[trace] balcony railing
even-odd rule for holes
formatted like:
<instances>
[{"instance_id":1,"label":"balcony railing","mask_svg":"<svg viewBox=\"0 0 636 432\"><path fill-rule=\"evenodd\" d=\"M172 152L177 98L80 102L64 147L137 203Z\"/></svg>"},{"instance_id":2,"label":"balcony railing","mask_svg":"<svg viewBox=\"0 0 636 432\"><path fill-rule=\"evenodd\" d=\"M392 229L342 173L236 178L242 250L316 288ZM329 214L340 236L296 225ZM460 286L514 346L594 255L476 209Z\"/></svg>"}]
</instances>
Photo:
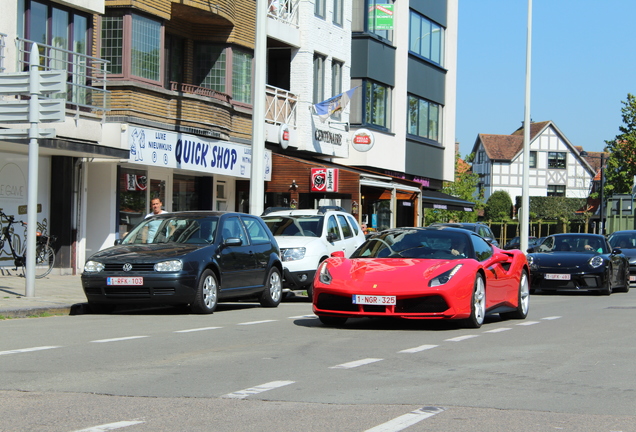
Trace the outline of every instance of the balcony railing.
<instances>
[{"instance_id":1,"label":"balcony railing","mask_svg":"<svg viewBox=\"0 0 636 432\"><path fill-rule=\"evenodd\" d=\"M188 84L171 81L170 84L170 90L172 91L198 95L213 98L227 103L231 103L231 97L227 94L211 89L190 84Z\"/></svg>"},{"instance_id":2,"label":"balcony railing","mask_svg":"<svg viewBox=\"0 0 636 432\"><path fill-rule=\"evenodd\" d=\"M265 122L278 125L282 124L286 124L290 126L296 126L296 117L298 101L298 97L290 92L289 91L268 85L266 88L266 103Z\"/></svg>"},{"instance_id":3,"label":"balcony railing","mask_svg":"<svg viewBox=\"0 0 636 432\"><path fill-rule=\"evenodd\" d=\"M67 109L75 109L78 116L80 112L91 112L102 116L103 121L106 113L110 108L110 92L106 89L108 61L83 54L52 46L38 43L41 70L63 70L67 72L67 92L58 96L53 95L53 97L65 98L67 102ZM33 41L17 38L16 43L19 70L27 71L29 66L29 55Z\"/></svg>"},{"instance_id":4,"label":"balcony railing","mask_svg":"<svg viewBox=\"0 0 636 432\"><path fill-rule=\"evenodd\" d=\"M4 72L5 70L5 57L6 39L7 35L2 33L0 33L0 73Z\"/></svg>"},{"instance_id":5,"label":"balcony railing","mask_svg":"<svg viewBox=\"0 0 636 432\"><path fill-rule=\"evenodd\" d=\"M298 15L299 5L298 7L299 0L269 0L269 6L268 17L294 26L297 28L299 27L299 20Z\"/></svg>"}]
</instances>

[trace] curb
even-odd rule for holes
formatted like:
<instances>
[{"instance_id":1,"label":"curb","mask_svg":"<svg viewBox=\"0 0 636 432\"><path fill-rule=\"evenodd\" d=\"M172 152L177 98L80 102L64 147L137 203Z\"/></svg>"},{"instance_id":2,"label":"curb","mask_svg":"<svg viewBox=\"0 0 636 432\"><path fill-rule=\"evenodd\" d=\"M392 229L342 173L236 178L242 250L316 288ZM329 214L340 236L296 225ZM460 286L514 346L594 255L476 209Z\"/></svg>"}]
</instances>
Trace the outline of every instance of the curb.
<instances>
[{"instance_id":1,"label":"curb","mask_svg":"<svg viewBox=\"0 0 636 432\"><path fill-rule=\"evenodd\" d=\"M36 317L46 313L54 315L81 315L89 313L90 309L88 303L77 303L77 304L57 306L47 306L27 308L14 309L0 310L0 316L7 318L21 318Z\"/></svg>"}]
</instances>

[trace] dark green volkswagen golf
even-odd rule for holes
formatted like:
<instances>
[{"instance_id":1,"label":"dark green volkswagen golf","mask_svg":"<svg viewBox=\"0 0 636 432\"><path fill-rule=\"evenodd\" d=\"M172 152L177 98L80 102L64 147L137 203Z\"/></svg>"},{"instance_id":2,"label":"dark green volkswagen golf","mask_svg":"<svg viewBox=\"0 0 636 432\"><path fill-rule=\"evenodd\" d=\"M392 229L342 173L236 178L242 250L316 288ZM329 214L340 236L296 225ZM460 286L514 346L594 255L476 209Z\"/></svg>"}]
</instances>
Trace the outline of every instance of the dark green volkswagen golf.
<instances>
[{"instance_id":1,"label":"dark green volkswagen golf","mask_svg":"<svg viewBox=\"0 0 636 432\"><path fill-rule=\"evenodd\" d=\"M191 211L187 212L164 213L145 219L112 247L100 251L88 258L81 277L83 288L91 309L97 312L108 312L119 304L158 305L189 305L194 313L208 314L214 312L219 301L252 298L259 301L262 306L275 307L279 305L282 295L280 250L274 237L260 217L236 212Z\"/></svg>"}]
</instances>

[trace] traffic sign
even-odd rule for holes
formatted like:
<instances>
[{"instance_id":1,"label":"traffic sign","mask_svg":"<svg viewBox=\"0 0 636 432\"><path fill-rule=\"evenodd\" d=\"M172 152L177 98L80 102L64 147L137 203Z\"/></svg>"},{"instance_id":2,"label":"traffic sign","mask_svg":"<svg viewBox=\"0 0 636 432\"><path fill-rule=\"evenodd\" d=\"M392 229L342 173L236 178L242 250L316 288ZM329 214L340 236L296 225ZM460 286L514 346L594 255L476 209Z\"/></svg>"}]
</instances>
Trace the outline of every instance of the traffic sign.
<instances>
[{"instance_id":1,"label":"traffic sign","mask_svg":"<svg viewBox=\"0 0 636 432\"><path fill-rule=\"evenodd\" d=\"M29 100L23 100L21 101L0 101L0 123L27 123L31 122L29 115ZM65 99L38 99L39 111L38 122L62 122L65 118Z\"/></svg>"},{"instance_id":2,"label":"traffic sign","mask_svg":"<svg viewBox=\"0 0 636 432\"><path fill-rule=\"evenodd\" d=\"M5 139L25 139L29 138L29 129L0 129L0 138ZM38 134L37 138L41 139L45 138L48 139L52 139L56 137L56 130L51 128L44 129L38 128L37 130Z\"/></svg>"},{"instance_id":3,"label":"traffic sign","mask_svg":"<svg viewBox=\"0 0 636 432\"><path fill-rule=\"evenodd\" d=\"M19 72L17 73L6 73L0 74L0 94L9 94L13 95L22 94L30 94L30 72ZM66 83L65 72L60 70L55 70L51 71L38 71L39 79L39 93L43 94L60 93L66 93Z\"/></svg>"}]
</instances>

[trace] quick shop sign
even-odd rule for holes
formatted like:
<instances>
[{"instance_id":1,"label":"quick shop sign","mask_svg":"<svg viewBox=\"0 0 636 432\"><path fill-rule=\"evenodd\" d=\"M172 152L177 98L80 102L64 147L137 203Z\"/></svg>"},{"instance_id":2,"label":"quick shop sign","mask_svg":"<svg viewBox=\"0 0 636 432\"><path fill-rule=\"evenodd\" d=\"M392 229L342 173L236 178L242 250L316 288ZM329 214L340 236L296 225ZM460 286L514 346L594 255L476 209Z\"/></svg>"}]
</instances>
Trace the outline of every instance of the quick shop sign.
<instances>
[{"instance_id":1,"label":"quick shop sign","mask_svg":"<svg viewBox=\"0 0 636 432\"><path fill-rule=\"evenodd\" d=\"M152 129L133 127L129 128L128 141L130 149L129 162L151 166L183 169L200 172L224 175L242 178L251 178L251 166L252 150L250 146L218 140L208 140L197 136ZM272 159L271 150L265 150L264 180L271 181Z\"/></svg>"}]
</instances>

